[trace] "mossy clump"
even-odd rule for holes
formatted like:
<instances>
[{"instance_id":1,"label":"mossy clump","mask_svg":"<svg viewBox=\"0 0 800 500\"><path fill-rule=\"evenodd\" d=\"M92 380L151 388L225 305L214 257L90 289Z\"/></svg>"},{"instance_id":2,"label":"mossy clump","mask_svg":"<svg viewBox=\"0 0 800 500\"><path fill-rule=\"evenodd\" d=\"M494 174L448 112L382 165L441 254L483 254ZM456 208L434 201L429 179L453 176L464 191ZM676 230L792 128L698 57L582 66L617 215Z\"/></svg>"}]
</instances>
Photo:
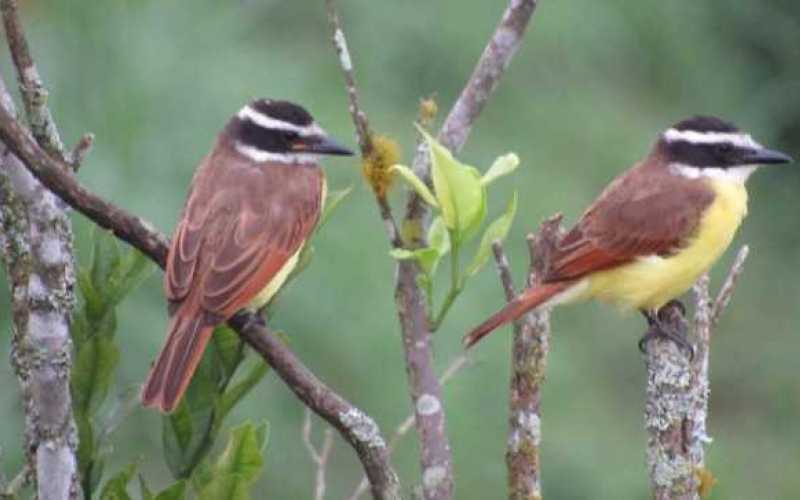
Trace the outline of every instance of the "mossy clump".
<instances>
[{"instance_id":1,"label":"mossy clump","mask_svg":"<svg viewBox=\"0 0 800 500\"><path fill-rule=\"evenodd\" d=\"M376 135L371 138L371 148L368 154L363 157L362 162L362 173L365 179L379 198L384 198L391 188L394 175L390 168L399 162L400 158L400 149L398 143L394 140L386 136Z\"/></svg>"},{"instance_id":2,"label":"mossy clump","mask_svg":"<svg viewBox=\"0 0 800 500\"><path fill-rule=\"evenodd\" d=\"M717 480L710 470L704 467L696 467L694 472L699 484L697 489L698 493L701 498L708 498L710 495L713 488L717 482Z\"/></svg>"},{"instance_id":3,"label":"mossy clump","mask_svg":"<svg viewBox=\"0 0 800 500\"><path fill-rule=\"evenodd\" d=\"M420 100L419 108L418 112L420 125L427 128L434 120L438 112L438 105L433 97L429 97Z\"/></svg>"}]
</instances>

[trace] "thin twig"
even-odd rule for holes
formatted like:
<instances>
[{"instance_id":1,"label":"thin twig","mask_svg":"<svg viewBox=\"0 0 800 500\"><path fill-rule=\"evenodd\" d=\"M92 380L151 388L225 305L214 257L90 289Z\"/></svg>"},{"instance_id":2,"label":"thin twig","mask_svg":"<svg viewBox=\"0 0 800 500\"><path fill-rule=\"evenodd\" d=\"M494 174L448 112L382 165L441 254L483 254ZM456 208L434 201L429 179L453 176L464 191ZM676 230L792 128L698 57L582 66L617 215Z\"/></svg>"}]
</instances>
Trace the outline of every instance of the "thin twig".
<instances>
[{"instance_id":1,"label":"thin twig","mask_svg":"<svg viewBox=\"0 0 800 500\"><path fill-rule=\"evenodd\" d=\"M85 133L69 154L68 161L72 164L74 169L77 171L84 161L86 157L93 147L95 136L91 133Z\"/></svg>"},{"instance_id":2,"label":"thin twig","mask_svg":"<svg viewBox=\"0 0 800 500\"><path fill-rule=\"evenodd\" d=\"M470 363L470 358L465 354L461 354L454 359L447 367L442 374L440 378L441 385L444 386L457 374ZM407 434L414 424L414 413L410 413L397 427L388 442L388 448L390 455L394 449L401 439ZM358 500L367 491L368 485L367 477L362 477L362 479L353 493L348 500Z\"/></svg>"},{"instance_id":3,"label":"thin twig","mask_svg":"<svg viewBox=\"0 0 800 500\"><path fill-rule=\"evenodd\" d=\"M375 422L367 415L330 389L311 372L281 340L246 314L239 314L228 322L249 345L267 361L301 401L336 428L344 438L355 450L370 480L374 498L399 499L398 479L389 462L386 447ZM169 241L149 223L102 199L79 184L63 159L46 154L13 116L0 106L0 138L23 162L25 166L41 183L99 226L111 230L116 235L141 251L163 268Z\"/></svg>"},{"instance_id":4,"label":"thin twig","mask_svg":"<svg viewBox=\"0 0 800 500\"><path fill-rule=\"evenodd\" d=\"M310 410L306 407L302 432L303 441L309 454L316 466L315 485L314 500L324 500L326 489L326 473L327 465L333 444L333 433L331 428L327 428L324 433L323 444L319 450L315 447L311 440L312 423Z\"/></svg>"},{"instance_id":5,"label":"thin twig","mask_svg":"<svg viewBox=\"0 0 800 500\"><path fill-rule=\"evenodd\" d=\"M726 309L732 297L736 283L744 268L744 264L749 253L749 245L743 245L738 252L736 256L733 264L717 296L711 309L711 316L710 321L712 327L716 325L725 309Z\"/></svg>"},{"instance_id":6,"label":"thin twig","mask_svg":"<svg viewBox=\"0 0 800 500\"><path fill-rule=\"evenodd\" d=\"M17 0L0 0L0 4L6 36L14 64L16 68L23 100L33 135L46 151L65 160L64 147L47 104L48 95L31 54L18 13Z\"/></svg>"},{"instance_id":7,"label":"thin twig","mask_svg":"<svg viewBox=\"0 0 800 500\"><path fill-rule=\"evenodd\" d=\"M348 47L344 30L333 0L325 0L326 11L331 32L331 38L339 59L339 63L345 79L345 86L347 91L349 103L349 111L355 127L362 158L367 161L373 153L373 138L366 114L360 106L352 59ZM399 231L390 206L385 194L374 191L380 215L384 223L389 241L393 248L399 248L403 246Z\"/></svg>"},{"instance_id":8,"label":"thin twig","mask_svg":"<svg viewBox=\"0 0 800 500\"><path fill-rule=\"evenodd\" d=\"M6 485L4 485L4 490L0 494L0 498L7 499L16 499L19 492L30 483L31 477L31 470L28 464L24 464L22 468L16 476Z\"/></svg>"}]
</instances>

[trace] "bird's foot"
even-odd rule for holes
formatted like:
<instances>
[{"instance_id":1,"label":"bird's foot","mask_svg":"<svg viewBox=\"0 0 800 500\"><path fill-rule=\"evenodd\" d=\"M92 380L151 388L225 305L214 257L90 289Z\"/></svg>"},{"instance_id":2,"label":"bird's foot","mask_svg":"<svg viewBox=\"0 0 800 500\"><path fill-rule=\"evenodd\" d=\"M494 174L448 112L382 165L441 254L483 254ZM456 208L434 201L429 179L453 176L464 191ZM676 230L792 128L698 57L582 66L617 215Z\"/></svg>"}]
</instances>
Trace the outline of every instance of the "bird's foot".
<instances>
[{"instance_id":1,"label":"bird's foot","mask_svg":"<svg viewBox=\"0 0 800 500\"><path fill-rule=\"evenodd\" d=\"M262 314L248 310L244 310L237 313L235 317L236 322L242 325L242 329L246 330L252 328L266 328L266 321Z\"/></svg>"},{"instance_id":2,"label":"bird's foot","mask_svg":"<svg viewBox=\"0 0 800 500\"><path fill-rule=\"evenodd\" d=\"M687 332L687 325L685 319L686 310L684 305L680 301L672 300L655 313L648 311L642 311L648 322L649 327L646 333L639 341L638 345L639 349L642 353L646 353L648 344L652 339L657 338L667 339L675 343L678 347L683 349L688 353L690 361L694 359L695 349L692 343L688 341Z\"/></svg>"}]
</instances>

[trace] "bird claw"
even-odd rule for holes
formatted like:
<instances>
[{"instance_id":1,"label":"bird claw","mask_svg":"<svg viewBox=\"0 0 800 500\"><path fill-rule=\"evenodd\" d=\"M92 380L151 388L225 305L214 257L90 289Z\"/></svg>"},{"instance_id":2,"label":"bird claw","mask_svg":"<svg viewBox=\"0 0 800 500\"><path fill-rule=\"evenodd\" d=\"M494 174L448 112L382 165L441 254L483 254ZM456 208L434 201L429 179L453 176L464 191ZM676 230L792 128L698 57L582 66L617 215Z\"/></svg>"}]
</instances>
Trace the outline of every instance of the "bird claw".
<instances>
[{"instance_id":1,"label":"bird claw","mask_svg":"<svg viewBox=\"0 0 800 500\"><path fill-rule=\"evenodd\" d=\"M643 354L647 354L647 345L649 341L655 338L660 338L669 340L675 343L679 349L684 349L688 354L690 361L693 361L695 356L695 348L687 338L685 328L685 323L681 322L676 323L669 320L669 308L677 308L680 312L681 318L685 316L686 310L683 304L677 300L673 300L659 310L656 314L645 312L644 314L648 322L649 326L648 330L638 343L638 348ZM681 327L675 326L677 323Z\"/></svg>"},{"instance_id":2,"label":"bird claw","mask_svg":"<svg viewBox=\"0 0 800 500\"><path fill-rule=\"evenodd\" d=\"M247 330L251 328L266 328L266 321L262 315L258 313L250 311L241 311L235 315L240 317L242 322L242 329Z\"/></svg>"}]
</instances>

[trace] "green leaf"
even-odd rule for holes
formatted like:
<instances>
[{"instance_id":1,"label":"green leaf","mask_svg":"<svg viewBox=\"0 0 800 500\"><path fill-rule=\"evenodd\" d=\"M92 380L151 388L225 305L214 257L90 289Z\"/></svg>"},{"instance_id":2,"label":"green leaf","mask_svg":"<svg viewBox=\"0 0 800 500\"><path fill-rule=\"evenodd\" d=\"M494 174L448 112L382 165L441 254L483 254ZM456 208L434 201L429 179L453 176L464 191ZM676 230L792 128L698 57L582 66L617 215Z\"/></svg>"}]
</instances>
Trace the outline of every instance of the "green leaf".
<instances>
[{"instance_id":1,"label":"green leaf","mask_svg":"<svg viewBox=\"0 0 800 500\"><path fill-rule=\"evenodd\" d=\"M111 338L96 336L83 344L77 354L72 374L71 383L74 406L78 412L90 415L95 413L105 399L113 381L115 368L119 360L119 350Z\"/></svg>"},{"instance_id":2,"label":"green leaf","mask_svg":"<svg viewBox=\"0 0 800 500\"><path fill-rule=\"evenodd\" d=\"M135 474L138 464L134 462L108 480L105 484L101 492L100 497L101 500L130 500L130 496L127 491L127 486Z\"/></svg>"},{"instance_id":3,"label":"green leaf","mask_svg":"<svg viewBox=\"0 0 800 500\"><path fill-rule=\"evenodd\" d=\"M96 487L98 483L93 483L92 471L95 442L94 429L92 424L85 412L76 412L74 416L78 432L78 446L77 455L79 466L80 475L84 489L89 488L89 491L93 491Z\"/></svg>"},{"instance_id":4,"label":"green leaf","mask_svg":"<svg viewBox=\"0 0 800 500\"><path fill-rule=\"evenodd\" d=\"M519 165L519 159L517 155L513 153L510 153L497 158L489 169L483 176L481 179L481 184L487 186L493 182L498 178L509 174L515 170Z\"/></svg>"},{"instance_id":5,"label":"green leaf","mask_svg":"<svg viewBox=\"0 0 800 500\"><path fill-rule=\"evenodd\" d=\"M415 190L424 201L435 208L440 208L436 198L426 185L411 169L403 165L397 164L390 167L390 172L394 172L399 173L402 178Z\"/></svg>"},{"instance_id":6,"label":"green leaf","mask_svg":"<svg viewBox=\"0 0 800 500\"><path fill-rule=\"evenodd\" d=\"M442 257L450 251L450 240L449 233L443 221L442 217L436 217L430 226L427 237L429 243L429 247L412 250L404 249L393 249L389 252L392 257L399 260L416 259L425 274L432 276L435 272L438 265Z\"/></svg>"},{"instance_id":7,"label":"green leaf","mask_svg":"<svg viewBox=\"0 0 800 500\"><path fill-rule=\"evenodd\" d=\"M484 233L475 256L471 264L467 267L466 272L468 276L473 276L485 265L489 258L492 251L492 244L498 240L504 240L512 224L517 205L517 193L515 192L507 207L505 212L498 218L490 224Z\"/></svg>"},{"instance_id":8,"label":"green leaf","mask_svg":"<svg viewBox=\"0 0 800 500\"><path fill-rule=\"evenodd\" d=\"M108 293L107 302L112 305L116 305L120 303L124 297L140 285L153 271L155 267L147 257L142 253L135 249L130 249L119 259L117 264L112 270L111 274L108 279Z\"/></svg>"},{"instance_id":9,"label":"green leaf","mask_svg":"<svg viewBox=\"0 0 800 500\"><path fill-rule=\"evenodd\" d=\"M398 260L405 260L417 258L415 252L411 250L399 248L396 248L389 251L389 255L394 258Z\"/></svg>"},{"instance_id":10,"label":"green leaf","mask_svg":"<svg viewBox=\"0 0 800 500\"><path fill-rule=\"evenodd\" d=\"M108 281L113 269L118 265L120 258L119 248L111 232L97 228L95 228L93 235L93 246L91 272L91 280L95 288L99 289L107 285Z\"/></svg>"},{"instance_id":11,"label":"green leaf","mask_svg":"<svg viewBox=\"0 0 800 500\"><path fill-rule=\"evenodd\" d=\"M458 162L447 149L421 128L419 129L429 145L431 158L431 172L436 198L439 204L445 225L452 231L455 244L465 240L475 233L482 223L486 215L486 195L484 186L482 185L479 171L473 167Z\"/></svg>"},{"instance_id":12,"label":"green leaf","mask_svg":"<svg viewBox=\"0 0 800 500\"><path fill-rule=\"evenodd\" d=\"M419 249L414 250L400 249L392 249L389 253L392 257L398 260L416 259L419 264L423 272L428 275L432 275L441 257L437 249L429 247Z\"/></svg>"},{"instance_id":13,"label":"green leaf","mask_svg":"<svg viewBox=\"0 0 800 500\"><path fill-rule=\"evenodd\" d=\"M237 368L244 358L244 343L234 331L225 325L215 327L212 337L210 353L212 352L217 362L210 366L222 369L222 373L218 375L220 383L231 378Z\"/></svg>"},{"instance_id":14,"label":"green leaf","mask_svg":"<svg viewBox=\"0 0 800 500\"><path fill-rule=\"evenodd\" d=\"M217 409L217 425L221 424L222 421L234 406L256 386L269 370L269 366L259 358L251 368L243 379L235 385L225 391L220 400Z\"/></svg>"},{"instance_id":15,"label":"green leaf","mask_svg":"<svg viewBox=\"0 0 800 500\"><path fill-rule=\"evenodd\" d=\"M158 493L152 500L183 500L187 498L187 481L184 480L180 480Z\"/></svg>"},{"instance_id":16,"label":"green leaf","mask_svg":"<svg viewBox=\"0 0 800 500\"><path fill-rule=\"evenodd\" d=\"M250 498L249 490L253 485L261 472L263 465L262 451L267 441L267 431L265 423L257 428L251 422L247 422L232 429L229 440L225 449L212 468L211 473L205 476L207 481L198 492L198 499L203 500L246 500Z\"/></svg>"},{"instance_id":17,"label":"green leaf","mask_svg":"<svg viewBox=\"0 0 800 500\"><path fill-rule=\"evenodd\" d=\"M450 250L451 246L450 241L450 237L442 217L436 217L432 222L428 231L427 238L430 247L436 249L440 256L446 255Z\"/></svg>"},{"instance_id":18,"label":"green leaf","mask_svg":"<svg viewBox=\"0 0 800 500\"><path fill-rule=\"evenodd\" d=\"M331 191L327 193L322 214L316 229L317 232L324 226L328 219L342 201L350 195L354 187L350 186L343 189Z\"/></svg>"}]
</instances>

